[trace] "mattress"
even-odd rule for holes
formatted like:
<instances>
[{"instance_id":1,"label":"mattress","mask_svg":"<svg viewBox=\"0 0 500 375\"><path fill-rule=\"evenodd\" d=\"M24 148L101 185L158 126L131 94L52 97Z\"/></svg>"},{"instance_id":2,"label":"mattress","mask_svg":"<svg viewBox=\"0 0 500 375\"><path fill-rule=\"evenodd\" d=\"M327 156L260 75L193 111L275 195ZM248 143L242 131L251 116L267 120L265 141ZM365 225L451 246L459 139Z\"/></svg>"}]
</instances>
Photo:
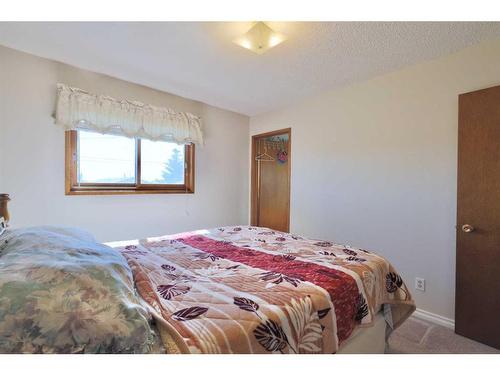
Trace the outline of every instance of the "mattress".
<instances>
[{"instance_id":1,"label":"mattress","mask_svg":"<svg viewBox=\"0 0 500 375\"><path fill-rule=\"evenodd\" d=\"M385 320L383 312L379 312L374 318L372 327L360 327L356 328L349 338L341 345L337 353L338 354L385 354L386 338L386 332L387 324ZM160 327L158 330L164 347L156 353L164 352L168 354L182 354L183 352L172 336L168 332L167 330Z\"/></svg>"},{"instance_id":2,"label":"mattress","mask_svg":"<svg viewBox=\"0 0 500 375\"><path fill-rule=\"evenodd\" d=\"M383 312L379 312L374 318L372 327L360 327L356 328L349 338L341 345L338 354L384 354L386 341L386 330L387 324L385 320Z\"/></svg>"}]
</instances>

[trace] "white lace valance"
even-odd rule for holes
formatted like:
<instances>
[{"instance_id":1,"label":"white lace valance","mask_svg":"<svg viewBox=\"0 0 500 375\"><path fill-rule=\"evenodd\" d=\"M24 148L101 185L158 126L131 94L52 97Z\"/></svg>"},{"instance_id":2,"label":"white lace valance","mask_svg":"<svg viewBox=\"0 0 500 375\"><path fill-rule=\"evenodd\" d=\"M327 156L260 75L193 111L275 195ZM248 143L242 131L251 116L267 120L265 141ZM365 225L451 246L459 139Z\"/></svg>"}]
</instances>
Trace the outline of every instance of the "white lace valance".
<instances>
[{"instance_id":1,"label":"white lace valance","mask_svg":"<svg viewBox=\"0 0 500 375\"><path fill-rule=\"evenodd\" d=\"M141 138L174 142L180 144L192 143L203 144L203 138L201 130L201 119L191 113L177 112L167 108L159 107L135 101L123 100L118 100L107 96L91 94L83 90L58 83L57 88L58 94L55 118L56 123L69 130L80 129L92 130L104 134L122 135L133 138Z\"/></svg>"}]
</instances>

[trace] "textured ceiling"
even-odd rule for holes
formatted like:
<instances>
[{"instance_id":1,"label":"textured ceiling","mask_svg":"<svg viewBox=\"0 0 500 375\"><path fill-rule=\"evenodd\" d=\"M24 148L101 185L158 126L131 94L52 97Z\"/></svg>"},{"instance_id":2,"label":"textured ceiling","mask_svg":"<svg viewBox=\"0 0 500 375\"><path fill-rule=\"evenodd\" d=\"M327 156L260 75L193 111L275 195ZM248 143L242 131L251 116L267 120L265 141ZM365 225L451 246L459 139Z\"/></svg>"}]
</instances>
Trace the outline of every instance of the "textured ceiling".
<instances>
[{"instance_id":1,"label":"textured ceiling","mask_svg":"<svg viewBox=\"0 0 500 375\"><path fill-rule=\"evenodd\" d=\"M287 35L288 40L262 55L257 55L232 43L233 39L252 27L250 22L173 22L151 23L4 23L0 24L0 44L41 56L144 85L248 115L255 115L282 107L325 90L361 80L450 53L484 40L500 37L500 23L414 22L387 23L371 22L268 22L274 29Z\"/></svg>"}]
</instances>

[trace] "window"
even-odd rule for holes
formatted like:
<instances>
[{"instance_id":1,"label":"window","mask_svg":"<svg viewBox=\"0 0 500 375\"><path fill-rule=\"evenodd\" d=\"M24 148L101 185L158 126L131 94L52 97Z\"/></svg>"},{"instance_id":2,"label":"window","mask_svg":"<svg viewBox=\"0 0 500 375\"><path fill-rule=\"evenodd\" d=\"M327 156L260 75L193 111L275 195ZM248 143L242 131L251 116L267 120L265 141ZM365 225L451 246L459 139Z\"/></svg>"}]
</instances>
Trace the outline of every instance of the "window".
<instances>
[{"instance_id":1,"label":"window","mask_svg":"<svg viewBox=\"0 0 500 375\"><path fill-rule=\"evenodd\" d=\"M194 145L178 145L174 143L141 139L132 139L121 136L107 135L81 130L66 131L66 194L116 194L139 193L194 193Z\"/></svg>"}]
</instances>

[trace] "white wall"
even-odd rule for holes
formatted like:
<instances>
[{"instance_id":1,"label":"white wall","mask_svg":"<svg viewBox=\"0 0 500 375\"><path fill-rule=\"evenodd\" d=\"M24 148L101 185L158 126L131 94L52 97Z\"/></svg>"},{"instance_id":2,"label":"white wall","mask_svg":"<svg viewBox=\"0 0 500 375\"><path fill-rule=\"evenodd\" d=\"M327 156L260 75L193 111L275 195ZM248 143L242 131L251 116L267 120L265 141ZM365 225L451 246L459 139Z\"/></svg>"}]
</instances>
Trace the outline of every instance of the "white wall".
<instances>
[{"instance_id":1,"label":"white wall","mask_svg":"<svg viewBox=\"0 0 500 375\"><path fill-rule=\"evenodd\" d=\"M291 231L377 251L388 258L404 276L412 290L415 276L426 278L427 292L413 292L419 308L450 318L454 316L457 130L458 94L500 84L500 40L467 49L450 56L411 67L361 83L328 92L279 111L254 117L250 121L250 134L254 134L287 127L292 127Z\"/></svg>"},{"instance_id":2,"label":"white wall","mask_svg":"<svg viewBox=\"0 0 500 375\"><path fill-rule=\"evenodd\" d=\"M0 192L11 193L10 209L13 226L47 224L62 224L82 227L92 231L101 241L146 237L199 228L246 223L248 215L248 117L148 88L27 54L0 46ZM64 131L55 125L51 117L55 107L56 85L59 81L94 92L126 99L133 99L161 106L171 107L178 111L188 111L202 117L206 141L206 146L196 148L196 177L195 194L96 196L64 196Z\"/></svg>"}]
</instances>

